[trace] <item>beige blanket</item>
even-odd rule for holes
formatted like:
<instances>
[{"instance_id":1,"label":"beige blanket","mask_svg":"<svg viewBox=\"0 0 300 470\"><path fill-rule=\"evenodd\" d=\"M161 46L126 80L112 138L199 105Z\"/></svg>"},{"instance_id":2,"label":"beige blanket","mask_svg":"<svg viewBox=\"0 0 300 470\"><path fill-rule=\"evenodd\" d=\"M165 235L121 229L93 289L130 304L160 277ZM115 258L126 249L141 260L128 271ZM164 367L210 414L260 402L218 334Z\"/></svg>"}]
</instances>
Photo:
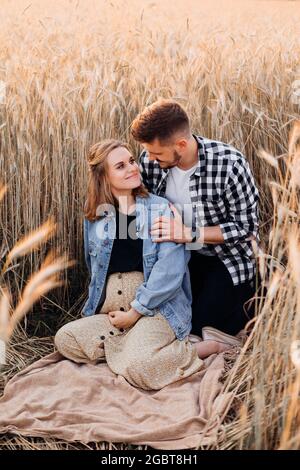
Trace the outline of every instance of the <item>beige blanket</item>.
<instances>
[{"instance_id":1,"label":"beige blanket","mask_svg":"<svg viewBox=\"0 0 300 470\"><path fill-rule=\"evenodd\" d=\"M214 355L205 361L206 368L190 377L168 386L158 391L146 391L132 387L122 376L115 376L105 363L94 365L73 363L56 352L44 357L19 373L7 383L3 396L0 400L0 432L18 434L29 436L54 437L69 441L80 441L84 443L99 441L119 442L148 445L158 449L173 449L196 448L201 440L202 445L210 444L215 440L217 427L222 413L230 398L229 394L222 394L220 378L224 369L224 360L222 355ZM206 425L210 418L210 426Z\"/></svg>"}]
</instances>

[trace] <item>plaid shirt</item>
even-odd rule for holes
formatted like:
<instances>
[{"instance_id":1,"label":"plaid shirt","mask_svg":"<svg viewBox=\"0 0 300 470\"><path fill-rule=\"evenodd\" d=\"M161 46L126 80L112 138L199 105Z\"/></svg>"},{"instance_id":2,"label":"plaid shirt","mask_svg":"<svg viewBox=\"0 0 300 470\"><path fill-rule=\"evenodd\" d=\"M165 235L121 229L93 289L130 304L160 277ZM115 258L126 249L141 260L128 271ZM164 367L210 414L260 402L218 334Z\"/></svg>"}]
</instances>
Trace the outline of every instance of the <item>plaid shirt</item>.
<instances>
[{"instance_id":1,"label":"plaid shirt","mask_svg":"<svg viewBox=\"0 0 300 470\"><path fill-rule=\"evenodd\" d=\"M255 274L255 261L250 236L257 238L258 221L257 212L258 192L247 161L242 154L230 145L198 136L194 136L198 143L198 154L199 158L198 165L194 173L190 178L189 188L191 201L193 209L193 229L197 226L220 226L225 243L219 244L202 244L198 252L208 256L218 256L227 268L232 278L233 284L237 285L253 278ZM165 196L167 180L169 169L161 169L157 161L149 161L146 151L142 151L139 163L144 184L150 192L161 196Z\"/></svg>"}]
</instances>

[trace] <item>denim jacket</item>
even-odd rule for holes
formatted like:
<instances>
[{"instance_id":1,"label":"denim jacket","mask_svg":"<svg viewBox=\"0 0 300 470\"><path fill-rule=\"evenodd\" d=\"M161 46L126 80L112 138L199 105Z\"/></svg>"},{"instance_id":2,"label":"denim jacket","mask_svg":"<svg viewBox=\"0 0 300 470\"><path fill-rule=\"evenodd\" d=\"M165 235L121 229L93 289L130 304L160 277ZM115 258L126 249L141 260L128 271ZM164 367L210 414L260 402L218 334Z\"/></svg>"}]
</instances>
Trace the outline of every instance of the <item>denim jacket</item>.
<instances>
[{"instance_id":1,"label":"denim jacket","mask_svg":"<svg viewBox=\"0 0 300 470\"><path fill-rule=\"evenodd\" d=\"M191 253L185 249L185 245L172 242L165 242L157 243L152 241L150 231L154 219L160 216L173 217L166 199L150 193L148 197L136 197L136 223L137 237L143 239L143 263L144 281L137 290L135 299L131 302L131 306L141 314L147 316L153 316L160 313L166 318L178 339L182 340L191 332L191 305L192 299L188 263ZM89 295L82 312L84 316L94 315L96 311L105 301L105 288L108 268L116 230L115 213L110 207L110 211L96 212L101 217L97 221L91 222L84 218L84 236L85 258L91 278L89 286Z\"/></svg>"}]
</instances>

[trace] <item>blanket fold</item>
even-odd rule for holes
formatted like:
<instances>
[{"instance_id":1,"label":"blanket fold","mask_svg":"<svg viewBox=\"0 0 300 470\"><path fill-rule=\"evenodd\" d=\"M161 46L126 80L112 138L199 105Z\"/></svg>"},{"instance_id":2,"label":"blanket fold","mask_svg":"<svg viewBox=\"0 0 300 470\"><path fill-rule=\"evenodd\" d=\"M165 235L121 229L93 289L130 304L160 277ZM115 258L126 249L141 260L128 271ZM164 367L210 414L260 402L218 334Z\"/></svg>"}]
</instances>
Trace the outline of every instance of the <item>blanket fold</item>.
<instances>
[{"instance_id":1,"label":"blanket fold","mask_svg":"<svg viewBox=\"0 0 300 470\"><path fill-rule=\"evenodd\" d=\"M212 356L205 361L205 368L189 377L155 391L147 391L133 387L121 376L115 375L105 363L95 364L80 364L69 361L58 353L54 352L39 360L14 376L7 384L0 402L0 433L9 433L22 435L58 438L70 442L79 441L83 443L106 441L146 445L162 450L189 449L196 448L201 440L201 445L210 445L216 438L216 433L222 414L230 399L230 393L222 393L222 385L220 379L224 370L224 359L221 354Z\"/></svg>"}]
</instances>

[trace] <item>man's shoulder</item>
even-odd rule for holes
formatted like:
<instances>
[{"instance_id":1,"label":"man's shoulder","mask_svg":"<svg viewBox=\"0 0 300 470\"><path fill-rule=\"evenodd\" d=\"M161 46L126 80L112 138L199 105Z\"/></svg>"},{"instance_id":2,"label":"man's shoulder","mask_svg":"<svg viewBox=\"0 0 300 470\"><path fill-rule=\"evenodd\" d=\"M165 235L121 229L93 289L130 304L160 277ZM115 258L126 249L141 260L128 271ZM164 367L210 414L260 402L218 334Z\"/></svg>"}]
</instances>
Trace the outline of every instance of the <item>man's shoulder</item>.
<instances>
[{"instance_id":1,"label":"man's shoulder","mask_svg":"<svg viewBox=\"0 0 300 470\"><path fill-rule=\"evenodd\" d=\"M141 151L139 155L139 159L141 160L141 159L145 160L143 159L148 159L148 153L145 149Z\"/></svg>"},{"instance_id":2,"label":"man's shoulder","mask_svg":"<svg viewBox=\"0 0 300 470\"><path fill-rule=\"evenodd\" d=\"M205 152L217 158L225 158L229 161L233 163L241 159L244 160L245 158L242 152L240 151L232 145L221 141L210 139L204 137L200 137L201 140L204 147Z\"/></svg>"},{"instance_id":3,"label":"man's shoulder","mask_svg":"<svg viewBox=\"0 0 300 470\"><path fill-rule=\"evenodd\" d=\"M139 160L139 165L143 181L149 191L154 191L163 174L163 170L161 169L159 164L155 161L150 161L148 157L148 153L144 150L140 155Z\"/></svg>"},{"instance_id":4,"label":"man's shoulder","mask_svg":"<svg viewBox=\"0 0 300 470\"><path fill-rule=\"evenodd\" d=\"M242 152L237 149L232 145L221 141L214 140L202 137L202 143L204 150L204 156L206 163L206 170L208 176L218 173L222 173L223 178L227 179L231 175L236 172L238 172L241 167L249 171L249 165L245 157Z\"/></svg>"},{"instance_id":5,"label":"man's shoulder","mask_svg":"<svg viewBox=\"0 0 300 470\"><path fill-rule=\"evenodd\" d=\"M140 163L144 165L148 165L153 162L150 162L148 156L148 152L146 150L142 150L140 154L138 159Z\"/></svg>"},{"instance_id":6,"label":"man's shoulder","mask_svg":"<svg viewBox=\"0 0 300 470\"><path fill-rule=\"evenodd\" d=\"M139 158L139 165L140 163L143 167L146 170L151 168L152 170L154 169L158 171L160 174L161 170L159 164L154 160L150 161L148 156L148 152L145 150L144 150L140 153Z\"/></svg>"}]
</instances>

